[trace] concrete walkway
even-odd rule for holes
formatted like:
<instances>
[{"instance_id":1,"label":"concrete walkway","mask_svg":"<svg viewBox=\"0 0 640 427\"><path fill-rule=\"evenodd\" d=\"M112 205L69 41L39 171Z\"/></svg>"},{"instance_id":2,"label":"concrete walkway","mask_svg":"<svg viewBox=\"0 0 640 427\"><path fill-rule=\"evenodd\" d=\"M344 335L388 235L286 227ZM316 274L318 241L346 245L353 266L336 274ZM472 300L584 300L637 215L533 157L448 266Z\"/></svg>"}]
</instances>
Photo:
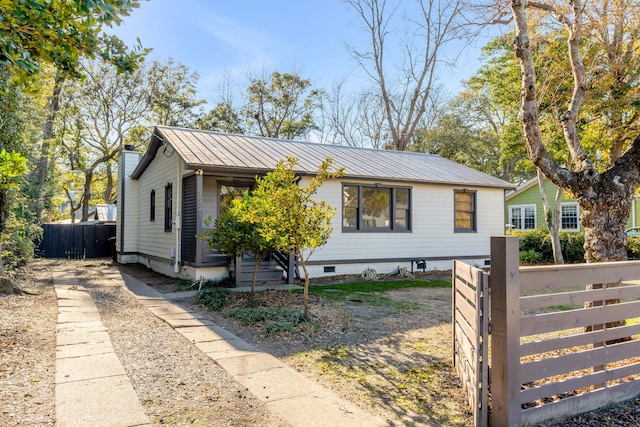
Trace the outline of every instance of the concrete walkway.
<instances>
[{"instance_id":1,"label":"concrete walkway","mask_svg":"<svg viewBox=\"0 0 640 427\"><path fill-rule=\"evenodd\" d=\"M112 346L108 331L102 324L98 310L87 291L78 281L71 272L55 272L53 281L58 300L58 313L55 390L56 426L61 427L93 426L104 427L152 426ZM114 409L117 409L118 416L114 418Z\"/></svg>"},{"instance_id":2,"label":"concrete walkway","mask_svg":"<svg viewBox=\"0 0 640 427\"><path fill-rule=\"evenodd\" d=\"M273 412L293 426L319 427L380 426L388 425L381 418L375 417L298 373L267 353L263 352L222 328L173 303L170 295L160 293L142 282L114 269L104 269L103 275L129 290L150 312L171 326L226 371ZM144 426L150 424L121 365L112 349L107 330L103 327L96 308L88 294L69 276L58 275L53 279L59 299L58 352L56 383L57 426ZM120 420L109 420L108 416L115 404L120 408L118 412ZM191 293L178 296L188 297Z\"/></svg>"}]
</instances>

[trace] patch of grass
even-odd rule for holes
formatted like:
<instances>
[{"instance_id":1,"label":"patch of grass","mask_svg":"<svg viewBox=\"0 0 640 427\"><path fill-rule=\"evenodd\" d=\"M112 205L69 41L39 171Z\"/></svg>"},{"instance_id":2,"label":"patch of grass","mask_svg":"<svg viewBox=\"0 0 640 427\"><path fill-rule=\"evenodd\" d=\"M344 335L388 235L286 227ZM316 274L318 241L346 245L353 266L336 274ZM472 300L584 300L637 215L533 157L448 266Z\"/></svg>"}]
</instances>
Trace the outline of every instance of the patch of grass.
<instances>
[{"instance_id":1,"label":"patch of grass","mask_svg":"<svg viewBox=\"0 0 640 427\"><path fill-rule=\"evenodd\" d=\"M385 291L409 288L451 288L451 281L438 279L429 281L417 280L366 281L349 283L343 283L324 285L309 285L309 292L310 294L322 297L329 300L343 300L350 296L363 302L379 305L383 305L389 303L390 299L381 295L374 295Z\"/></svg>"}]
</instances>

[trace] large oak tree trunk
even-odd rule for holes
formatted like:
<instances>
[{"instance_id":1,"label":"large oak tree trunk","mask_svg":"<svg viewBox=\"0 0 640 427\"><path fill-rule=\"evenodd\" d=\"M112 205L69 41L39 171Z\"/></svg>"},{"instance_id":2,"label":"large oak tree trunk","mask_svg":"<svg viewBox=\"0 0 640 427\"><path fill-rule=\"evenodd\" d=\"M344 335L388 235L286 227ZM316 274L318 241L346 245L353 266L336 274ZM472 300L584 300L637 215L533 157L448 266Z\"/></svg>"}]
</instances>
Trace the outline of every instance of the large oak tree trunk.
<instances>
[{"instance_id":1,"label":"large oak tree trunk","mask_svg":"<svg viewBox=\"0 0 640 427\"><path fill-rule=\"evenodd\" d=\"M597 197L590 196L591 191L579 199L583 212L581 218L582 224L585 228L585 261L590 262L623 261L627 259L627 237L625 233L625 225L628 219L632 203L632 193L610 182L607 188L600 189ZM587 285L587 289L597 289L621 286L620 282L604 283ZM625 326L625 321L606 323L607 328ZM603 305L602 301L585 302L585 307L591 307ZM606 300L606 305L620 303L619 299ZM587 327L587 331L601 328L601 325Z\"/></svg>"}]
</instances>

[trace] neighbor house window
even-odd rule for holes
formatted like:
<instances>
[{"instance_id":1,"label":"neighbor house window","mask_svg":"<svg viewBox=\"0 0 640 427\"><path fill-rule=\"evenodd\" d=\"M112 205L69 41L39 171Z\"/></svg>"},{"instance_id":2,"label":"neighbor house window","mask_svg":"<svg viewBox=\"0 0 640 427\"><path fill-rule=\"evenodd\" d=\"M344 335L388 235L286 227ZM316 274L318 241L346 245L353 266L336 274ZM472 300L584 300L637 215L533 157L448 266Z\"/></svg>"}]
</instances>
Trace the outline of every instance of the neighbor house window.
<instances>
[{"instance_id":1,"label":"neighbor house window","mask_svg":"<svg viewBox=\"0 0 640 427\"><path fill-rule=\"evenodd\" d=\"M343 231L366 231L370 232L383 231L410 231L411 209L410 189L406 188L381 186L371 186L347 184L343 186Z\"/></svg>"},{"instance_id":2,"label":"neighbor house window","mask_svg":"<svg viewBox=\"0 0 640 427\"><path fill-rule=\"evenodd\" d=\"M579 231L578 210L578 204L574 202L575 203L565 203L561 204L561 214L560 229L564 231Z\"/></svg>"},{"instance_id":3,"label":"neighbor house window","mask_svg":"<svg viewBox=\"0 0 640 427\"><path fill-rule=\"evenodd\" d=\"M527 230L536 229L536 205L527 205L525 206L509 206L509 222L515 230L521 230L519 231Z\"/></svg>"},{"instance_id":4,"label":"neighbor house window","mask_svg":"<svg viewBox=\"0 0 640 427\"><path fill-rule=\"evenodd\" d=\"M164 228L165 232L172 232L172 223L173 219L172 212L172 184L170 183L165 186L165 217Z\"/></svg>"},{"instance_id":5,"label":"neighbor house window","mask_svg":"<svg viewBox=\"0 0 640 427\"><path fill-rule=\"evenodd\" d=\"M155 190L152 190L150 194L150 221L155 221Z\"/></svg>"},{"instance_id":6,"label":"neighbor house window","mask_svg":"<svg viewBox=\"0 0 640 427\"><path fill-rule=\"evenodd\" d=\"M455 223L454 228L454 232L476 232L476 195L475 191L459 190L454 190L454 205L455 215L454 219Z\"/></svg>"}]
</instances>

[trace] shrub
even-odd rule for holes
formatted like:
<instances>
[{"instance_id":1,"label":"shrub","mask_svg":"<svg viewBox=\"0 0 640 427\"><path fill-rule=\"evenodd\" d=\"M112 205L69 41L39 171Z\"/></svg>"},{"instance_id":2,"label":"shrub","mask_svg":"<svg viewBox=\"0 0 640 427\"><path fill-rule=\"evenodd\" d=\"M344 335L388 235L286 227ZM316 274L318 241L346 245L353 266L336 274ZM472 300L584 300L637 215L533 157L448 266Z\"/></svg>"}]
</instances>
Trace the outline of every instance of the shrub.
<instances>
[{"instance_id":1,"label":"shrub","mask_svg":"<svg viewBox=\"0 0 640 427\"><path fill-rule=\"evenodd\" d=\"M218 288L205 288L200 291L196 294L195 301L197 304L201 304L205 306L209 307L214 310L220 310L226 305L227 301L227 297L228 291L224 289Z\"/></svg>"},{"instance_id":2,"label":"shrub","mask_svg":"<svg viewBox=\"0 0 640 427\"><path fill-rule=\"evenodd\" d=\"M278 308L261 307L259 308L237 308L226 312L225 315L239 321L243 324L249 326L254 326L261 323L264 324L264 334L267 336L273 336L281 333L294 332L299 329L300 326L309 322L309 318L301 311Z\"/></svg>"},{"instance_id":3,"label":"shrub","mask_svg":"<svg viewBox=\"0 0 640 427\"><path fill-rule=\"evenodd\" d=\"M5 230L0 236L0 242L3 251L2 255L3 266L10 271L24 265L33 257L35 244L34 240L42 238L42 229L35 225L31 225L22 219L18 219L11 213L5 223Z\"/></svg>"},{"instance_id":4,"label":"shrub","mask_svg":"<svg viewBox=\"0 0 640 427\"><path fill-rule=\"evenodd\" d=\"M627 256L631 260L640 260L640 236L628 236Z\"/></svg>"},{"instance_id":5,"label":"shrub","mask_svg":"<svg viewBox=\"0 0 640 427\"><path fill-rule=\"evenodd\" d=\"M584 255L585 257L584 242L585 237L583 232L578 233L566 232L560 232L560 237L563 256L566 263L581 263L585 262Z\"/></svg>"},{"instance_id":6,"label":"shrub","mask_svg":"<svg viewBox=\"0 0 640 427\"><path fill-rule=\"evenodd\" d=\"M520 265L533 265L542 263L542 255L534 250L527 250L525 251L520 251L519 255Z\"/></svg>"},{"instance_id":7,"label":"shrub","mask_svg":"<svg viewBox=\"0 0 640 427\"><path fill-rule=\"evenodd\" d=\"M531 230L529 231L522 231L512 232L509 234L519 237L519 250L521 253L521 262L523 259L522 251L526 253L524 256L529 265L536 263L551 264L554 263L553 252L551 241L551 236L547 230ZM563 256L565 263L580 263L584 262L584 233L564 232L560 232L560 240ZM531 251L539 254L540 259L536 262L537 258L530 254Z\"/></svg>"}]
</instances>

